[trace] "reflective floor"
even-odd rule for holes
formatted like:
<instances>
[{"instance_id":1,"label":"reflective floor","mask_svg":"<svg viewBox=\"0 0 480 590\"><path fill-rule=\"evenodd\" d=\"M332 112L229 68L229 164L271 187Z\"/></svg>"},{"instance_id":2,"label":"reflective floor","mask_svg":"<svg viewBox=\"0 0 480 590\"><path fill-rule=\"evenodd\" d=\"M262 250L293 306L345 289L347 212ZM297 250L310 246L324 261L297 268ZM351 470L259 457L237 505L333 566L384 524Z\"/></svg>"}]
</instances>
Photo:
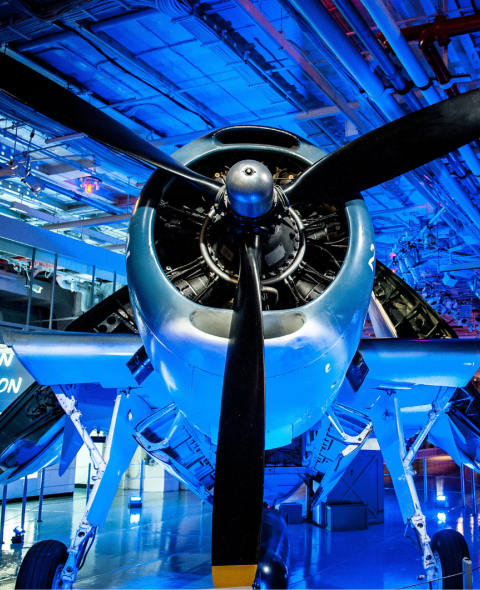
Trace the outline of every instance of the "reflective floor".
<instances>
[{"instance_id":1,"label":"reflective floor","mask_svg":"<svg viewBox=\"0 0 480 590\"><path fill-rule=\"evenodd\" d=\"M211 588L210 556L211 508L188 491L161 493L145 493L143 510L130 511L128 507L129 492L118 492L103 531L99 533L84 567L79 574L76 587L86 589L117 588ZM370 525L369 530L344 533L331 533L311 523L290 525L291 563L290 588L394 589L418 583L417 576L423 573L420 556L412 542L403 537L404 527L393 491L385 490L385 524ZM45 500L42 523L37 523L37 502L28 502L27 507L26 536L23 548L10 545L10 538L14 527L20 524L21 504L8 504L7 511L6 542L0 552L0 589L14 588L16 571L26 550L37 540L56 538L68 544L85 506L85 492L77 491L74 499ZM480 547L479 516L473 516L470 506L464 509L459 506L460 493L449 495L450 508L440 510L430 507L427 511L429 535L442 528L455 528L464 534L470 549L474 569L480 567ZM480 588L480 577L478 569L474 574L474 588ZM416 588L429 588L427 584Z\"/></svg>"}]
</instances>

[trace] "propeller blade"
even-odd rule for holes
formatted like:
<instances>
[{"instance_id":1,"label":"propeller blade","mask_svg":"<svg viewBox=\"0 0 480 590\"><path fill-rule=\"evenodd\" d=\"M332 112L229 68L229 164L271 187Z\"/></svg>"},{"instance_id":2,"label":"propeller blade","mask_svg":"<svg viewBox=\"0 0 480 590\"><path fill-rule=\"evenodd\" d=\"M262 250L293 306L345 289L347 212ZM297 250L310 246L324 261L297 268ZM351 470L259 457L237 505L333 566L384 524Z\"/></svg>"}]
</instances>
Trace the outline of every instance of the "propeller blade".
<instances>
[{"instance_id":1,"label":"propeller blade","mask_svg":"<svg viewBox=\"0 0 480 590\"><path fill-rule=\"evenodd\" d=\"M480 137L480 88L446 100L403 117L371 132L342 147L316 163L300 175L291 183L282 187L287 194L291 203L307 201L317 194L319 199L329 196L345 197L380 184L440 157Z\"/></svg>"},{"instance_id":2,"label":"propeller blade","mask_svg":"<svg viewBox=\"0 0 480 590\"><path fill-rule=\"evenodd\" d=\"M212 574L215 587L252 586L257 568L261 528L263 501L265 441L265 375L262 312L259 273L260 255L259 235L243 234L240 238L240 269L226 361L222 398L216 464L213 512L212 541Z\"/></svg>"},{"instance_id":3,"label":"propeller blade","mask_svg":"<svg viewBox=\"0 0 480 590\"><path fill-rule=\"evenodd\" d=\"M221 187L215 181L188 169L120 123L76 95L25 65L4 54L0 54L0 70L2 74L0 81L0 90L25 105L75 131L84 133L98 142L153 166L162 169L195 185L206 194L214 198Z\"/></svg>"}]
</instances>

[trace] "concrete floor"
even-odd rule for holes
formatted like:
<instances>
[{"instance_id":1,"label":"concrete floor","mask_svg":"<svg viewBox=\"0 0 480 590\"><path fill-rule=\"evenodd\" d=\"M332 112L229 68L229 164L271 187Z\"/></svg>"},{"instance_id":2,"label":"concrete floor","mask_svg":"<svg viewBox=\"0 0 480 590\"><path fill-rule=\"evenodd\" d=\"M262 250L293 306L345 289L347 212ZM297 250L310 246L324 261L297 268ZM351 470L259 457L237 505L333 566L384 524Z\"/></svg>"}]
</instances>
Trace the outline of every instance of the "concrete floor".
<instances>
[{"instance_id":1,"label":"concrete floor","mask_svg":"<svg viewBox=\"0 0 480 590\"><path fill-rule=\"evenodd\" d=\"M145 493L143 510L130 511L128 507L129 492L118 492L105 526L98 535L84 567L79 574L76 587L84 589L119 588L211 588L210 561L211 507L202 503L190 492ZM311 523L290 525L291 559L290 588L307 588L394 589L418 583L417 576L423 573L420 556L412 542L403 537L404 527L393 491L385 490L385 524L370 525L369 530L344 533L331 533ZM0 590L14 588L16 571L26 550L36 541L55 537L68 545L85 506L85 491L76 491L74 499L45 500L42 523L37 523L37 502L28 502L25 547L10 546L9 540L14 527L20 523L20 504L8 504L5 536L8 541L0 551ZM446 521L439 523L437 515L440 510L431 507L426 511L429 535L442 528L455 528L464 534L470 549L474 569L480 566L480 547L479 516L473 516L471 508L460 508L460 494L450 494L450 507L441 511L446 515ZM480 577L478 569L474 574L474 588L480 588ZM427 584L416 588L429 588Z\"/></svg>"}]
</instances>

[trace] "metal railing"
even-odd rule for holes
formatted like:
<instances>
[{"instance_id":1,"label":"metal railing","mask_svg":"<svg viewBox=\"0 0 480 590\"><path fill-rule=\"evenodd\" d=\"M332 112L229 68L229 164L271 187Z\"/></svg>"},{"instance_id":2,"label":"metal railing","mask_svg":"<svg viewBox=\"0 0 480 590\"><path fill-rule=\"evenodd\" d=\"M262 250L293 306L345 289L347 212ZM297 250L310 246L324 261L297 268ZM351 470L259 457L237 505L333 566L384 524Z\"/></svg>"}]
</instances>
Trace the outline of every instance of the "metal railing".
<instances>
[{"instance_id":1,"label":"metal railing","mask_svg":"<svg viewBox=\"0 0 480 590\"><path fill-rule=\"evenodd\" d=\"M425 579L424 581L415 584L395 589L398 590L404 590L426 584L429 584L430 589L432 583L447 579L449 578L462 576L462 586L463 590L473 590L473 571L479 570L480 567L472 568L472 561L468 558L464 557L462 561L462 574L453 574L430 580Z\"/></svg>"},{"instance_id":2,"label":"metal railing","mask_svg":"<svg viewBox=\"0 0 480 590\"><path fill-rule=\"evenodd\" d=\"M3 485L0 518L0 546L5 544L4 533L6 521L6 514L8 489L8 485ZM28 476L23 479L23 491L21 500L22 504L20 522L20 528L23 532L22 537L25 532L25 528L28 494ZM143 459L139 462L131 463L129 468L136 465L140 465L140 474L136 477L123 477L122 482L138 481L138 495L143 499L144 469L145 463ZM36 522L40 523L43 522L42 518L45 484L45 469L40 470L40 487L38 501L38 510ZM91 489L92 482L91 463L88 463L88 470L85 502L88 503ZM23 539L17 538L19 543L23 542ZM134 489L128 488L128 490L135 491Z\"/></svg>"},{"instance_id":3,"label":"metal railing","mask_svg":"<svg viewBox=\"0 0 480 590\"><path fill-rule=\"evenodd\" d=\"M8 485L3 485L0 523L0 545L4 544L4 531L6 519L6 509L7 503ZM24 532L18 536L22 536L22 542L23 540L23 534L25 531L25 521L27 501L28 491L28 475L24 479L22 500L21 519L20 529ZM41 482L40 487L37 521L38 522L42 522L42 515L44 495L45 475L45 468L40 471Z\"/></svg>"},{"instance_id":4,"label":"metal railing","mask_svg":"<svg viewBox=\"0 0 480 590\"><path fill-rule=\"evenodd\" d=\"M471 498L472 510L474 515L478 515L478 508L477 501L479 484L476 481L477 477L474 470L462 465L460 468L450 457L446 456L442 461L437 458L428 458L424 457L416 460L412 463L414 471L422 472L414 474L414 481L418 491L423 491L423 496L424 502L428 501L429 492L438 495L461 494L461 506L467 507L467 498ZM384 477L389 478L390 474L385 472ZM435 483L433 488L431 485L433 479ZM386 483L387 490L390 486Z\"/></svg>"}]
</instances>

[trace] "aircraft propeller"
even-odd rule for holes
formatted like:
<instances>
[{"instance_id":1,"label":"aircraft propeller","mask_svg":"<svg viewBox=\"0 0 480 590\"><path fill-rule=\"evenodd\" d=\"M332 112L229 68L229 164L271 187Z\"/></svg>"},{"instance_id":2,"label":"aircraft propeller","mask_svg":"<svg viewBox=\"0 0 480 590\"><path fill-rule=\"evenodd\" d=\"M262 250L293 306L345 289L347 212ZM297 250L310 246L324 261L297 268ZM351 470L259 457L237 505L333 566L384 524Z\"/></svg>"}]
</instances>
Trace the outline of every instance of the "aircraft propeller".
<instances>
[{"instance_id":1,"label":"aircraft propeller","mask_svg":"<svg viewBox=\"0 0 480 590\"><path fill-rule=\"evenodd\" d=\"M273 183L258 162L239 162L228 173L226 183L228 204L239 222L235 228L240 254L240 268L227 354L221 408L217 454L212 543L213 576L216 586L251 585L256 574L262 514L265 434L265 370L260 283L261 239L256 231L255 220L269 213L273 203ZM316 163L283 188L291 203L334 196L341 198L370 188L455 150L480 136L480 88L447 100L392 122L359 138ZM118 122L55 82L5 54L0 54L0 90L36 111L117 151L135 158L195 185L214 203L224 186L185 167Z\"/></svg>"},{"instance_id":2,"label":"aircraft propeller","mask_svg":"<svg viewBox=\"0 0 480 590\"><path fill-rule=\"evenodd\" d=\"M244 233L239 236L240 264L239 280L235 297L223 386L216 461L212 534L212 573L215 587L252 586L257 568L261 529L264 483L265 418L265 377L262 311L259 273L260 269L260 236L252 233Z\"/></svg>"},{"instance_id":3,"label":"aircraft propeller","mask_svg":"<svg viewBox=\"0 0 480 590\"><path fill-rule=\"evenodd\" d=\"M480 88L438 103L393 121L360 137L330 154L307 169L292 182L284 186L284 190L292 204L305 199L305 195L315 191L324 198L331 196L344 197L371 188L443 156L478 138L480 127Z\"/></svg>"}]
</instances>

